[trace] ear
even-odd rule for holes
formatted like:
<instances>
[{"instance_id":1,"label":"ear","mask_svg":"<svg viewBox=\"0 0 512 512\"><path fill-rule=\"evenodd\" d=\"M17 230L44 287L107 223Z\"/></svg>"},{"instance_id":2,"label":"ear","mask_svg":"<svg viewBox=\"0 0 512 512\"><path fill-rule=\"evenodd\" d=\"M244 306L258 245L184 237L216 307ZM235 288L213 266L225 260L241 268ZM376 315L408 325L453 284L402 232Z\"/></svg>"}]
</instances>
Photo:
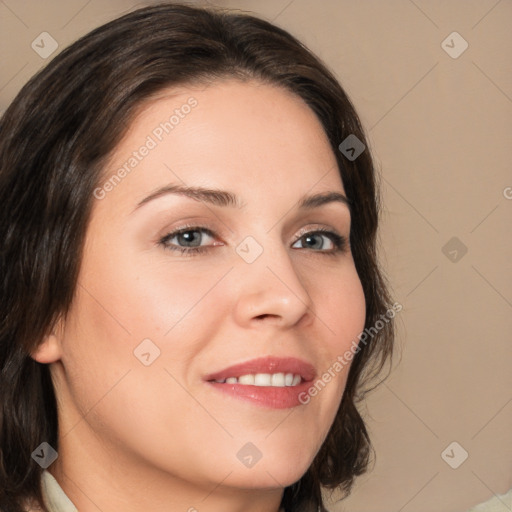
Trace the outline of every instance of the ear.
<instances>
[{"instance_id":1,"label":"ear","mask_svg":"<svg viewBox=\"0 0 512 512\"><path fill-rule=\"evenodd\" d=\"M57 324L50 334L46 336L43 340L30 354L32 358L39 363L48 364L60 360L62 353L62 344L61 346L62 339L63 327L60 319Z\"/></svg>"}]
</instances>

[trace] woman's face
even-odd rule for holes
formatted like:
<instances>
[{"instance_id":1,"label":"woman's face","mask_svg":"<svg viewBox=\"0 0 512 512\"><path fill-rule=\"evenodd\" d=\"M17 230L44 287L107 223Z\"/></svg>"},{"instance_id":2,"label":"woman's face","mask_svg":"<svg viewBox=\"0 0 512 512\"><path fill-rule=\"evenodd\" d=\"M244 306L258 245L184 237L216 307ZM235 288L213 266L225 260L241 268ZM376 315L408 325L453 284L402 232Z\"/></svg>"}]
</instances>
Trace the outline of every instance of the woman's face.
<instances>
[{"instance_id":1,"label":"woman's face","mask_svg":"<svg viewBox=\"0 0 512 512\"><path fill-rule=\"evenodd\" d=\"M60 460L68 475L78 474L78 463L101 479L133 482L162 480L204 488L206 493L221 483L220 488L282 488L298 480L307 470L329 431L343 394L349 367L333 372L336 363L364 328L365 300L349 245L351 214L339 195L345 194L334 155L318 119L302 100L279 88L256 83L227 80L209 86L169 90L146 105L115 152L97 188L74 302L65 321L52 339L58 348L58 357L51 367L60 407ZM331 377L313 397L303 393L331 368ZM208 380L259 373L255 385L248 376L237 382L213 383ZM224 191L215 193L178 193L172 187ZM334 192L329 201L316 200L301 206L305 199ZM299 374L310 383L302 384L278 373ZM259 359L247 368L228 368ZM263 358L282 358L281 366ZM236 196L237 206L226 200ZM338 249L339 236L345 240Z\"/></svg>"}]
</instances>

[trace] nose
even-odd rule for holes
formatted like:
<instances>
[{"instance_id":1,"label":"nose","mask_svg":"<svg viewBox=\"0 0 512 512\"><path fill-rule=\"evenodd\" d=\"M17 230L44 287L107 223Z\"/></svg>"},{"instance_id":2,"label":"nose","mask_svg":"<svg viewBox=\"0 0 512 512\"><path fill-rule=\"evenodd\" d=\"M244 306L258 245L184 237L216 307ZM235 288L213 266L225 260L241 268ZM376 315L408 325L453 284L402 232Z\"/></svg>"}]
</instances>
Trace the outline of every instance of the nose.
<instances>
[{"instance_id":1,"label":"nose","mask_svg":"<svg viewBox=\"0 0 512 512\"><path fill-rule=\"evenodd\" d=\"M236 283L236 300L234 310L235 321L243 327L253 327L262 323L270 323L280 328L290 327L299 324L303 326L307 325L315 318L314 305L306 287L302 281L286 248L278 241L271 247L269 242L264 249L262 254L251 264L241 260L237 262Z\"/></svg>"}]
</instances>

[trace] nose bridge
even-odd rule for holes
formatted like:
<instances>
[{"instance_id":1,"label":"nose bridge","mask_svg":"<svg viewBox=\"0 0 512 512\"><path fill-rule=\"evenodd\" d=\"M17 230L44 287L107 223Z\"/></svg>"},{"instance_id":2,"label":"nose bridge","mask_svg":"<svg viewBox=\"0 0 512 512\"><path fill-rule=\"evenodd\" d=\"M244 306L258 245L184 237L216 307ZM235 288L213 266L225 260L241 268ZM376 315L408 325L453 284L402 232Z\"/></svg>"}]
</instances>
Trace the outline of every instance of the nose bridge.
<instances>
[{"instance_id":1,"label":"nose bridge","mask_svg":"<svg viewBox=\"0 0 512 512\"><path fill-rule=\"evenodd\" d=\"M266 316L279 317L280 322L292 324L298 321L306 314L312 315L312 302L306 286L302 281L289 253L291 249L287 248L275 230L253 236L248 236L237 246L236 251L240 259L238 263L240 283L238 289L237 312L240 320L248 321L252 318Z\"/></svg>"}]
</instances>

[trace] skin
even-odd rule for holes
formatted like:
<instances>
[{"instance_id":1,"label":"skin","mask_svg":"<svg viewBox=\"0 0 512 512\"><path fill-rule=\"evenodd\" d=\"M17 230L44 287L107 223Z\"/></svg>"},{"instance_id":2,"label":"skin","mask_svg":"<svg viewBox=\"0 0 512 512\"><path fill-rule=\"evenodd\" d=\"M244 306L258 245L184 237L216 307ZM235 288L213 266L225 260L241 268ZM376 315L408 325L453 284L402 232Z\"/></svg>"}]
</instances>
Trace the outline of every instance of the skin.
<instances>
[{"instance_id":1,"label":"skin","mask_svg":"<svg viewBox=\"0 0 512 512\"><path fill-rule=\"evenodd\" d=\"M254 358L271 355L302 358L312 363L321 377L364 328L365 300L348 242L350 231L350 210L338 201L300 212L296 206L302 196L330 190L345 194L334 155L317 116L300 98L278 87L229 79L205 86L169 90L145 104L105 169L105 178L113 175L161 122L193 96L199 104L112 190L93 205L75 298L69 313L32 356L39 362L49 363L59 405L59 458L48 468L81 512L102 510L232 512L278 511L284 488L302 478L326 437L342 397L349 366L345 367L307 404L288 409L268 409L220 393L203 381L205 375ZM240 209L204 203L182 195L167 194L136 208L138 203L160 187L174 184L223 189L236 194L245 205ZM208 251L190 256L159 245L160 238L184 225L205 226L216 234L212 237L201 232L193 234ZM302 236L319 228L332 230L347 238L347 249L332 254L334 246L327 235L313 235L313 249ZM264 250L254 262L248 263L234 250L246 236L252 236ZM160 356L146 367L134 355L134 349L147 337L160 349ZM263 455L250 469L237 460L237 452L250 441ZM183 237L174 237L169 245L188 246Z\"/></svg>"}]
</instances>

